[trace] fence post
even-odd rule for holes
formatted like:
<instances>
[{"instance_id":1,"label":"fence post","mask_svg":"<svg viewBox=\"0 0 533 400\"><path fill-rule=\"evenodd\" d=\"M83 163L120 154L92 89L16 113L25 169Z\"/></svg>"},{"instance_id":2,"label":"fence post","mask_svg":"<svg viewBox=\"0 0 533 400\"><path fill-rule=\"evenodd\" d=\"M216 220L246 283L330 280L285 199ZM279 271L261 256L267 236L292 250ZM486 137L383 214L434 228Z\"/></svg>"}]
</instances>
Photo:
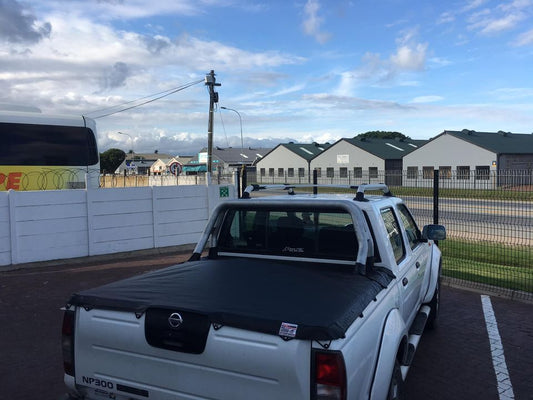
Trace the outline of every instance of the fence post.
<instances>
[{"instance_id":1,"label":"fence post","mask_svg":"<svg viewBox=\"0 0 533 400\"><path fill-rule=\"evenodd\" d=\"M16 207L19 201L19 192L9 188L8 193L8 211L9 213L8 220L10 231L10 260L11 264L19 264L18 234L17 229L18 226L16 218Z\"/></svg>"},{"instance_id":2,"label":"fence post","mask_svg":"<svg viewBox=\"0 0 533 400\"><path fill-rule=\"evenodd\" d=\"M433 222L434 224L438 224L439 218L439 170L435 168L434 172L433 181Z\"/></svg>"},{"instance_id":3,"label":"fence post","mask_svg":"<svg viewBox=\"0 0 533 400\"><path fill-rule=\"evenodd\" d=\"M315 168L313 171L313 194L316 195L317 195L318 191L317 185L318 179L318 172Z\"/></svg>"},{"instance_id":4,"label":"fence post","mask_svg":"<svg viewBox=\"0 0 533 400\"><path fill-rule=\"evenodd\" d=\"M237 192L238 198L242 198L242 195L247 186L247 170L243 163L243 166L238 170L237 177L238 177L237 182Z\"/></svg>"}]
</instances>

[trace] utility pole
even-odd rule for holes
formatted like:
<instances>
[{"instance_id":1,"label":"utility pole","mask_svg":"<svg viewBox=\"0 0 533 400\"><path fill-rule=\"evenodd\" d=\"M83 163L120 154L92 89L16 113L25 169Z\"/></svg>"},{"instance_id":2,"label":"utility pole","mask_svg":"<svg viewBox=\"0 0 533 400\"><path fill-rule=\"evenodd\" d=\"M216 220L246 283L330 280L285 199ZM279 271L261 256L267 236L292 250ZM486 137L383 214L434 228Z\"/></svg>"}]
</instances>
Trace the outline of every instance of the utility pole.
<instances>
[{"instance_id":1,"label":"utility pole","mask_svg":"<svg viewBox=\"0 0 533 400\"><path fill-rule=\"evenodd\" d=\"M208 145L207 164L207 168L208 180L210 179L212 171L212 161L213 139L213 127L214 105L216 103L218 103L218 93L214 89L215 86L221 86L221 84L216 82L214 70L211 70L209 74L206 74L205 80L205 84L208 88L210 96L209 114L208 129Z\"/></svg>"}]
</instances>

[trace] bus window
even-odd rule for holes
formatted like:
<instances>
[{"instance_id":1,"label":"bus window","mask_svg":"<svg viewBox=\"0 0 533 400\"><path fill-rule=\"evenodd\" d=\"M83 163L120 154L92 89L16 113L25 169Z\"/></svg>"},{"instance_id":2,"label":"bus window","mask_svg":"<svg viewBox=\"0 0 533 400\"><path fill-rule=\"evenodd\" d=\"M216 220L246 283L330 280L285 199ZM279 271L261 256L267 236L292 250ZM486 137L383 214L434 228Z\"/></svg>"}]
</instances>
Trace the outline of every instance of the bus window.
<instances>
[{"instance_id":1,"label":"bus window","mask_svg":"<svg viewBox=\"0 0 533 400\"><path fill-rule=\"evenodd\" d=\"M73 125L62 125L58 123L66 121L64 117L58 121L54 117L36 116L25 117L13 114L8 116L0 114L0 190L33 190L72 189L85 188L86 174L89 187L99 187L99 157L95 133L95 126L92 120L80 117L67 120Z\"/></svg>"}]
</instances>

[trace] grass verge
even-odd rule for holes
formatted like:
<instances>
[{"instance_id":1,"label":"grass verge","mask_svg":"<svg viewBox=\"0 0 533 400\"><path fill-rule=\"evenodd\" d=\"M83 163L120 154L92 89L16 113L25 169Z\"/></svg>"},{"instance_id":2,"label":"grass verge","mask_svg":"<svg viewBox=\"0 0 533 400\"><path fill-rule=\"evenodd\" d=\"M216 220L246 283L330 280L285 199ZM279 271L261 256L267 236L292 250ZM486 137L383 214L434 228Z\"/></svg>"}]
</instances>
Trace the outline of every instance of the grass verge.
<instances>
[{"instance_id":1,"label":"grass verge","mask_svg":"<svg viewBox=\"0 0 533 400\"><path fill-rule=\"evenodd\" d=\"M498 200L529 201L533 201L533 191L517 191L500 188L494 189L468 189L446 188L439 188L439 196L442 198L456 198L475 199ZM392 193L396 196L418 196L433 197L433 187L425 188L395 187L391 187Z\"/></svg>"},{"instance_id":2,"label":"grass verge","mask_svg":"<svg viewBox=\"0 0 533 400\"><path fill-rule=\"evenodd\" d=\"M533 293L533 249L529 247L507 246L499 244L484 242L466 242L461 240L448 239L438 244L443 253L443 275L465 280L516 290Z\"/></svg>"}]
</instances>

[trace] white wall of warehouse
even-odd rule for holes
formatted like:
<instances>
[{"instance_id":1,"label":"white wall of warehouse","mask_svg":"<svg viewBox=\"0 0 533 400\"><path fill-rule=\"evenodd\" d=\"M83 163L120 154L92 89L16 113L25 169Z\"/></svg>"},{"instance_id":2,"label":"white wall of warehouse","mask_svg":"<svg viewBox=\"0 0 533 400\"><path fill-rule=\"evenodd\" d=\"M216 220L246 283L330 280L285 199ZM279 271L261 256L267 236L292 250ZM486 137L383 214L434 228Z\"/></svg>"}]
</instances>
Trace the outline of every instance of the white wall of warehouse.
<instances>
[{"instance_id":1,"label":"white wall of warehouse","mask_svg":"<svg viewBox=\"0 0 533 400\"><path fill-rule=\"evenodd\" d=\"M0 266L12 266L24 263L81 257L156 248L193 244L198 240L214 207L222 201L236 198L235 185L185 186L172 186L77 190L37 191L16 191L0 192Z\"/></svg>"}]
</instances>

